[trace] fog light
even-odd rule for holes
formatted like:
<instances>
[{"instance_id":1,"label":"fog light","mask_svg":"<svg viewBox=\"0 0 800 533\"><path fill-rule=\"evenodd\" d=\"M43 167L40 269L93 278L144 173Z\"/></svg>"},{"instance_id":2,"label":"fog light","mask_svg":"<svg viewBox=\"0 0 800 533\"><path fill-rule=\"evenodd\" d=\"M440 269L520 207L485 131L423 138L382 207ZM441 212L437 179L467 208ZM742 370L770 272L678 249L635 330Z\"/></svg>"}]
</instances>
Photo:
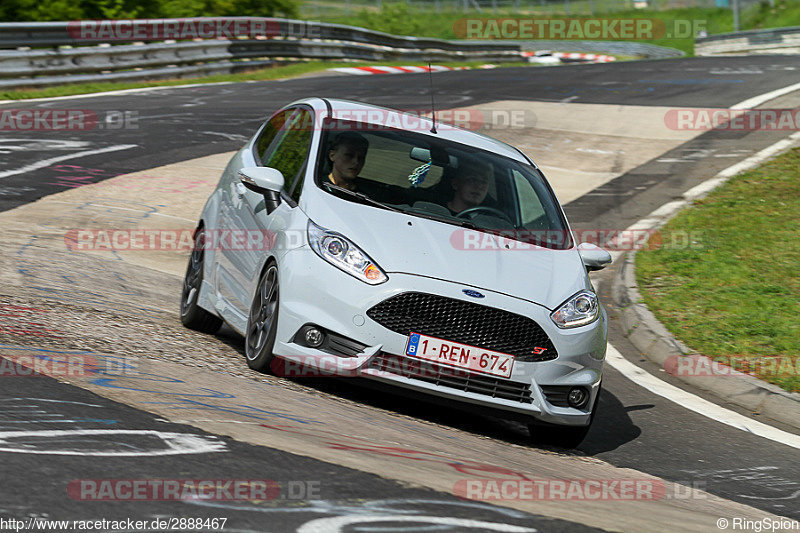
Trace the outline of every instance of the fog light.
<instances>
[{"instance_id":1,"label":"fog light","mask_svg":"<svg viewBox=\"0 0 800 533\"><path fill-rule=\"evenodd\" d=\"M323 342L324 338L324 334L318 329L314 327L311 327L305 331L305 340L307 344L311 347L319 347Z\"/></svg>"},{"instance_id":2,"label":"fog light","mask_svg":"<svg viewBox=\"0 0 800 533\"><path fill-rule=\"evenodd\" d=\"M589 394L587 390L583 388L579 387L571 388L568 394L567 399L569 405L574 408L580 408L584 407L587 403L589 398Z\"/></svg>"}]
</instances>

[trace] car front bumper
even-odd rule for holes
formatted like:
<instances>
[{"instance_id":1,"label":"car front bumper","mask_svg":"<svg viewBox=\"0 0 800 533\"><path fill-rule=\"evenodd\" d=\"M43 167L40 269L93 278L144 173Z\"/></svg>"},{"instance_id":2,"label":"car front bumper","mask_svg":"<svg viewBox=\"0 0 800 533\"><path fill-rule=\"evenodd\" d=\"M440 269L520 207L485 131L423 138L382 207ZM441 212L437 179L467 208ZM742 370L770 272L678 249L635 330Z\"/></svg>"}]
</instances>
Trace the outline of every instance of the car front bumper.
<instances>
[{"instance_id":1,"label":"car front bumper","mask_svg":"<svg viewBox=\"0 0 800 533\"><path fill-rule=\"evenodd\" d=\"M557 359L535 362L515 361L510 378L494 378L502 387L509 384L530 388L529 400L522 401L497 397L489 390L476 391L451 383L449 387L430 379L426 380L376 368L376 359L385 356L404 357L408 336L391 331L368 316L367 310L393 296L407 292L429 293L475 304L475 300L463 294L464 284L401 273L387 273L389 280L377 286L369 285L340 270L317 256L307 245L287 252L279 262L280 298L275 354L286 361L286 369L302 369L303 374L320 375L336 376L355 375L423 394L530 417L556 424L582 426L589 423L591 410L599 390L606 347L607 324L605 311L601 309L600 318L591 324L573 329L559 329L549 318L550 310L528 301L480 288L484 296L479 305L502 309L530 318L539 324L552 341L558 353ZM339 356L293 342L298 329L310 323L368 346L356 356ZM589 403L582 409L556 406L547 400L541 385L561 387L582 386L590 391Z\"/></svg>"}]
</instances>

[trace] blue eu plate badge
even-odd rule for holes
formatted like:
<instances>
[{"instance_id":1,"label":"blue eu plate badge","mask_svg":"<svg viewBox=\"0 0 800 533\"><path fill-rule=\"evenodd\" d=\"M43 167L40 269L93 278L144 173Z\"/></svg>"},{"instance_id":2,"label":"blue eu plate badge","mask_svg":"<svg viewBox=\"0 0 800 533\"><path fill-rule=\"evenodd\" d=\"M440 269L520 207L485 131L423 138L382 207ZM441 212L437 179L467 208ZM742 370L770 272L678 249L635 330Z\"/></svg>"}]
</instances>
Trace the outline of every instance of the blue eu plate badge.
<instances>
[{"instance_id":1,"label":"blue eu plate badge","mask_svg":"<svg viewBox=\"0 0 800 533\"><path fill-rule=\"evenodd\" d=\"M411 355L416 355L418 350L418 346L420 341L420 335L415 333L411 333L406 349L406 354Z\"/></svg>"}]
</instances>

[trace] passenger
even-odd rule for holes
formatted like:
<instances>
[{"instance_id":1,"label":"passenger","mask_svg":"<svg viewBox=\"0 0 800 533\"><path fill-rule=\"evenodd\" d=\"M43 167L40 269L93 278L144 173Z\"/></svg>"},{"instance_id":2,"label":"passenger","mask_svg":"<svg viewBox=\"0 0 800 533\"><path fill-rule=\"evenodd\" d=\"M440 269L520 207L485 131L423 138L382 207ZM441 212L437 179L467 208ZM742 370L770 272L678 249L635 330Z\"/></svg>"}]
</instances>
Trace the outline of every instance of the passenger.
<instances>
[{"instance_id":1,"label":"passenger","mask_svg":"<svg viewBox=\"0 0 800 533\"><path fill-rule=\"evenodd\" d=\"M356 180L364 165L369 143L365 137L355 132L343 132L336 135L331 145L328 154L332 167L327 179L337 186L353 191L357 190Z\"/></svg>"},{"instance_id":2,"label":"passenger","mask_svg":"<svg viewBox=\"0 0 800 533\"><path fill-rule=\"evenodd\" d=\"M464 163L464 169L459 171L451 180L451 184L453 191L453 197L446 205L452 215L456 216L467 209L473 208L481 205L486 198L493 175L493 171L490 165L477 161L469 161Z\"/></svg>"}]
</instances>

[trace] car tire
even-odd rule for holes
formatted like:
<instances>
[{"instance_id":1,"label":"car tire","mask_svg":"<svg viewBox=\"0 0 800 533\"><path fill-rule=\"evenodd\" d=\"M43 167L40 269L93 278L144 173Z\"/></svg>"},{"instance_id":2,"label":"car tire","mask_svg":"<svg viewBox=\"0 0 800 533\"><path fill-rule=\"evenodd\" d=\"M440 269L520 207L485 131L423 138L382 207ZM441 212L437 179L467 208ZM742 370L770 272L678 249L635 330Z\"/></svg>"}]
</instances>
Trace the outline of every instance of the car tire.
<instances>
[{"instance_id":1,"label":"car tire","mask_svg":"<svg viewBox=\"0 0 800 533\"><path fill-rule=\"evenodd\" d=\"M252 369L261 372L267 372L274 357L272 352L275 343L277 326L279 294L278 273L277 265L271 262L259 281L258 287L254 295L246 327L245 352L248 366Z\"/></svg>"},{"instance_id":2,"label":"car tire","mask_svg":"<svg viewBox=\"0 0 800 533\"><path fill-rule=\"evenodd\" d=\"M183 284L180 309L182 323L185 327L205 333L213 334L217 332L222 324L222 319L205 310L198 305L198 299L203 278L205 233L201 230L195 235L195 245L190 256Z\"/></svg>"},{"instance_id":3,"label":"car tire","mask_svg":"<svg viewBox=\"0 0 800 533\"><path fill-rule=\"evenodd\" d=\"M528 423L528 427L531 438L534 442L569 449L573 449L578 447L583 441L587 435L590 429L597 412L600 401L600 397L601 387L599 387L593 408L590 414L589 423L585 426L567 426L548 423L535 420Z\"/></svg>"}]
</instances>

